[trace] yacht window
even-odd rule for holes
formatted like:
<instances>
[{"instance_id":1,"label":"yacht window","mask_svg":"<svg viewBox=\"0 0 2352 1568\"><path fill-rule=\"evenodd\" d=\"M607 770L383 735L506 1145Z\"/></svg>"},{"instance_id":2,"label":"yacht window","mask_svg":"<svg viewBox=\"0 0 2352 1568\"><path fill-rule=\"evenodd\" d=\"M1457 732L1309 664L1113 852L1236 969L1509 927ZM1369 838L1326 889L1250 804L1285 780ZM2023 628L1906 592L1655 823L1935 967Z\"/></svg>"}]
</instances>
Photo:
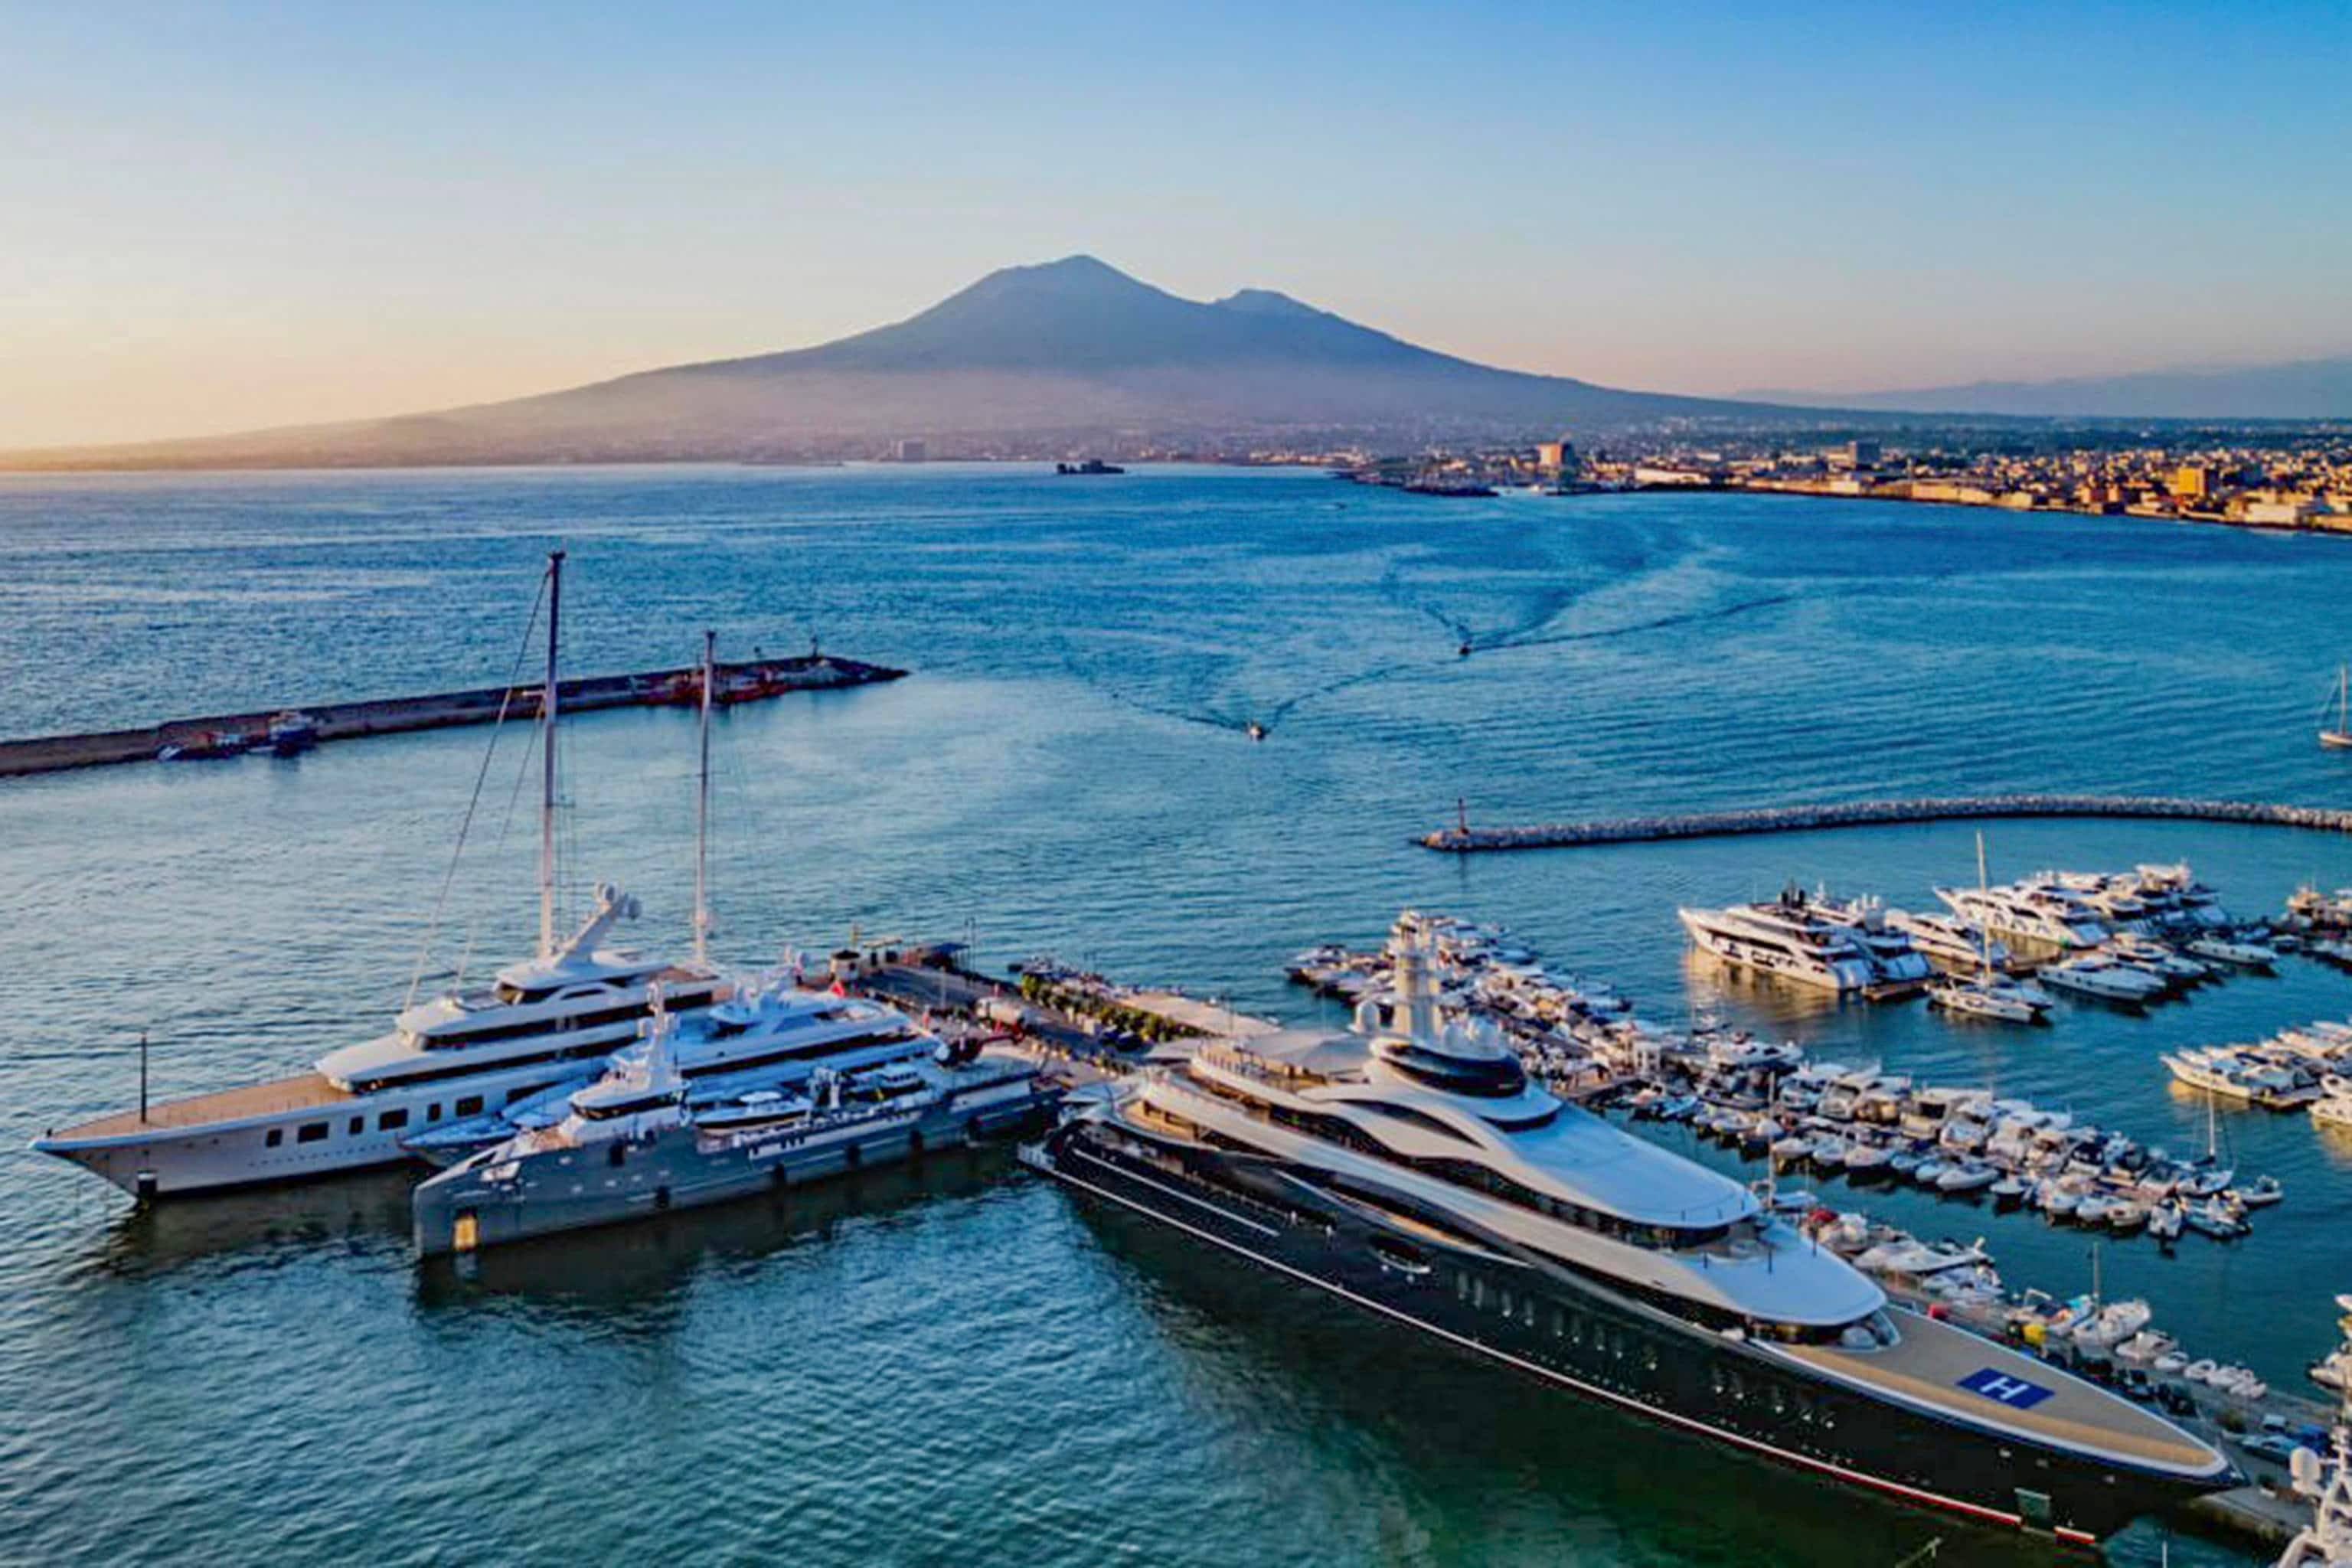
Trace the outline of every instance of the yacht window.
<instances>
[{"instance_id":1,"label":"yacht window","mask_svg":"<svg viewBox=\"0 0 2352 1568\"><path fill-rule=\"evenodd\" d=\"M441 1105L437 1102L433 1102L428 1107L428 1121L436 1122L441 1119L442 1110Z\"/></svg>"},{"instance_id":2,"label":"yacht window","mask_svg":"<svg viewBox=\"0 0 2352 1568\"><path fill-rule=\"evenodd\" d=\"M1510 1099L1521 1093L1527 1083L1524 1069L1516 1057L1455 1058L1410 1046L1383 1049L1382 1060L1408 1078L1440 1091L1478 1098Z\"/></svg>"},{"instance_id":3,"label":"yacht window","mask_svg":"<svg viewBox=\"0 0 2352 1568\"><path fill-rule=\"evenodd\" d=\"M477 1115L482 1111L484 1105L483 1096L475 1095L459 1099L455 1102L453 1113L459 1117Z\"/></svg>"},{"instance_id":4,"label":"yacht window","mask_svg":"<svg viewBox=\"0 0 2352 1568\"><path fill-rule=\"evenodd\" d=\"M608 1150L608 1163L616 1168L624 1164L625 1157L625 1145L617 1142L611 1145Z\"/></svg>"},{"instance_id":5,"label":"yacht window","mask_svg":"<svg viewBox=\"0 0 2352 1568\"><path fill-rule=\"evenodd\" d=\"M350 1119L347 1131L350 1136L358 1136L363 1132L365 1124L365 1116L355 1116Z\"/></svg>"},{"instance_id":6,"label":"yacht window","mask_svg":"<svg viewBox=\"0 0 2352 1568\"><path fill-rule=\"evenodd\" d=\"M283 1128L270 1128L266 1134L265 1142L268 1147L279 1147L283 1141Z\"/></svg>"},{"instance_id":7,"label":"yacht window","mask_svg":"<svg viewBox=\"0 0 2352 1568\"><path fill-rule=\"evenodd\" d=\"M404 1127L408 1120L408 1111L404 1109L383 1111L378 1118L378 1131L393 1131Z\"/></svg>"},{"instance_id":8,"label":"yacht window","mask_svg":"<svg viewBox=\"0 0 2352 1568\"><path fill-rule=\"evenodd\" d=\"M328 1136L330 1129L328 1121L301 1124L298 1131L298 1142L306 1143L322 1141Z\"/></svg>"}]
</instances>

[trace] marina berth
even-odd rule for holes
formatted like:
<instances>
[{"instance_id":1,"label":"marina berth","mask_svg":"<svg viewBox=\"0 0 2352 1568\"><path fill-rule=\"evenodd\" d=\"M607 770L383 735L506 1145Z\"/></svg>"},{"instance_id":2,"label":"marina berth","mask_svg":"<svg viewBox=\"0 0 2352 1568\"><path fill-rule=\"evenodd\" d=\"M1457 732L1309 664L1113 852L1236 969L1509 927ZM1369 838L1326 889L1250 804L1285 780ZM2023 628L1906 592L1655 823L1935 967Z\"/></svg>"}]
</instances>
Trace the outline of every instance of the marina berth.
<instances>
[{"instance_id":1,"label":"marina berth","mask_svg":"<svg viewBox=\"0 0 2352 1568\"><path fill-rule=\"evenodd\" d=\"M1553 1092L1601 1111L1690 1126L1696 1135L1784 1171L1804 1167L1858 1184L1897 1181L1945 1200L2032 1208L2056 1224L2095 1224L2117 1235L2150 1234L2165 1246L2186 1235L2237 1237L2269 1179L2233 1187L2237 1176L2212 1156L2189 1162L2026 1100L1969 1086L1921 1085L1903 1075L1808 1058L1794 1042L1768 1042L1699 1017L1685 1031L1664 1030L1628 1012L1593 1010L1533 961L1491 962L1472 947L1459 960L1429 957L1443 1011L1486 1020L1502 1032L1530 1078ZM1379 953L1318 949L1319 989L1371 1000L1376 1021L1396 1018L1395 940ZM2339 1045L2352 1051L2352 1026L2307 1025L2258 1048L2284 1054L2289 1034L2314 1056L2294 1059L2315 1074L2334 1071ZM2032 982L1980 973L1976 983L2011 988L2044 1008L2052 999ZM1447 921L1409 910L1391 933L1409 942ZM1952 974L1931 989L1961 983Z\"/></svg>"},{"instance_id":2,"label":"marina berth","mask_svg":"<svg viewBox=\"0 0 2352 1568\"><path fill-rule=\"evenodd\" d=\"M1533 1082L1498 1026L1443 1016L1432 952L1401 931L1389 955L1398 1003L1387 1021L1367 1005L1352 1036L1289 1035L1207 1047L1070 1112L1026 1158L1088 1197L1165 1223L1198 1240L1552 1384L1797 1467L1990 1522L2022 1525L2090 1542L2143 1512L2232 1482L2226 1458L2169 1421L2041 1361L1889 1300L1885 1289L1793 1228L1748 1188L1619 1131ZM1981 1250L1909 1247L1880 1259L1958 1279L1982 1265ZM1874 1073L1831 1079L1858 1107ZM1817 1162L1850 1140L1827 1133L1812 1145Z\"/></svg>"}]
</instances>

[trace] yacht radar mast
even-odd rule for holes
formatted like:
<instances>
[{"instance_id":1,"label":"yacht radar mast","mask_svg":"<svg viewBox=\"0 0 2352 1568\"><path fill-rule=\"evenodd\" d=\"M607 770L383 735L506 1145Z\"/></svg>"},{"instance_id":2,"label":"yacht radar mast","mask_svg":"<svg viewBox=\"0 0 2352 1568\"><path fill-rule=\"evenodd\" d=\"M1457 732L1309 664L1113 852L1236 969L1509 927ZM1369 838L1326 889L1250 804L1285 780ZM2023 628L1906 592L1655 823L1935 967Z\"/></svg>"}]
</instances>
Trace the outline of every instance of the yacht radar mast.
<instances>
[{"instance_id":1,"label":"yacht radar mast","mask_svg":"<svg viewBox=\"0 0 2352 1568\"><path fill-rule=\"evenodd\" d=\"M551 960L555 955L555 815L558 784L556 742L559 700L559 635L562 570L566 552L561 549L549 552L548 634L546 670L541 700L542 795L541 811L540 907L539 957Z\"/></svg>"},{"instance_id":2,"label":"yacht radar mast","mask_svg":"<svg viewBox=\"0 0 2352 1568\"><path fill-rule=\"evenodd\" d=\"M707 850L710 775L710 731L715 669L715 630L705 629L700 675L699 751L696 829L696 875L693 921L693 951L697 963L707 962L707 940L711 922L708 900Z\"/></svg>"}]
</instances>

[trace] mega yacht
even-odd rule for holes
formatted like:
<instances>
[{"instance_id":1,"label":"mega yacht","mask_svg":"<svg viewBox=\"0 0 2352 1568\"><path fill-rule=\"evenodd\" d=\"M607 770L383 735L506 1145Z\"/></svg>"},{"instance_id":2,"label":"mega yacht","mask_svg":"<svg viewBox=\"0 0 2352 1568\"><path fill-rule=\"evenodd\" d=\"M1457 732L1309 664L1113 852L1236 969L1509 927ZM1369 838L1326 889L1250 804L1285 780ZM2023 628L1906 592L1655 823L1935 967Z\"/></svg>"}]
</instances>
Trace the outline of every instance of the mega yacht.
<instances>
[{"instance_id":1,"label":"mega yacht","mask_svg":"<svg viewBox=\"0 0 2352 1568\"><path fill-rule=\"evenodd\" d=\"M1716 909L1681 908L1677 916L1696 945L1727 962L1843 994L1863 992L1879 978L1872 957L1851 929L1821 917L1800 889L1790 889L1776 900Z\"/></svg>"},{"instance_id":2,"label":"mega yacht","mask_svg":"<svg viewBox=\"0 0 2352 1568\"><path fill-rule=\"evenodd\" d=\"M604 1057L634 1037L647 1013L650 986L659 983L683 1009L701 1008L717 998L722 981L708 968L598 945L616 921L637 912L637 900L606 886L594 916L553 952L500 970L490 986L446 994L400 1012L391 1033L323 1055L310 1072L123 1111L43 1134L32 1148L72 1162L143 1199L321 1176L408 1159L404 1141L414 1131L476 1116L593 1070Z\"/></svg>"},{"instance_id":3,"label":"mega yacht","mask_svg":"<svg viewBox=\"0 0 2352 1568\"><path fill-rule=\"evenodd\" d=\"M825 1068L766 1082L737 1074L724 1097L695 1097L676 1049L676 1024L656 1006L643 1050L625 1054L597 1080L567 1094L563 1115L551 1125L524 1129L425 1181L412 1196L415 1243L422 1255L457 1253L738 1198L1018 1131L1049 1109L1059 1094L1026 1058L926 1040L927 1053L852 1071Z\"/></svg>"},{"instance_id":4,"label":"mega yacht","mask_svg":"<svg viewBox=\"0 0 2352 1568\"><path fill-rule=\"evenodd\" d=\"M852 1073L925 1056L939 1045L906 1016L870 999L802 987L797 965L783 964L760 976L730 984L728 998L704 1009L688 1011L677 1021L672 1051L689 1104L722 1102L744 1088L798 1090L819 1072ZM528 1130L556 1125L570 1112L570 1093L605 1071L632 1068L647 1047L637 1041L551 1087L473 1117L418 1128L402 1142L410 1152L436 1164L446 1164Z\"/></svg>"},{"instance_id":5,"label":"mega yacht","mask_svg":"<svg viewBox=\"0 0 2352 1568\"><path fill-rule=\"evenodd\" d=\"M1882 900L1873 896L1836 900L1822 889L1810 902L1814 915L1846 932L1870 963L1874 985L1907 986L1925 984L1935 973L1927 954L1917 949L1908 931L1894 924Z\"/></svg>"},{"instance_id":6,"label":"mega yacht","mask_svg":"<svg viewBox=\"0 0 2352 1568\"><path fill-rule=\"evenodd\" d=\"M2213 1095L2273 1110L2293 1110L2323 1099L2322 1089L2306 1073L2284 1064L2264 1060L2247 1051L2226 1047L2185 1049L2162 1055L2161 1058L2174 1079Z\"/></svg>"},{"instance_id":7,"label":"mega yacht","mask_svg":"<svg viewBox=\"0 0 2352 1568\"><path fill-rule=\"evenodd\" d=\"M1997 1525L2025 1526L2087 1544L2147 1511L2232 1483L2231 1465L2215 1448L2126 1399L1956 1326L1895 1305L1876 1284L1800 1236L1746 1187L1614 1128L1536 1087L1496 1030L1481 1023L1441 1022L1423 953L1402 937L1393 954L1401 1001L1392 1027L1360 1011L1356 1033L1334 1037L1297 1031L1204 1047L1181 1065L1140 1075L1107 1100L1071 1107L1055 1131L1024 1157L1076 1190L1559 1388L1809 1472Z\"/></svg>"},{"instance_id":8,"label":"mega yacht","mask_svg":"<svg viewBox=\"0 0 2352 1568\"><path fill-rule=\"evenodd\" d=\"M1933 890L1958 917L1996 936L2063 949L2092 948L2107 939L2108 931L2096 911L2064 887L2050 882L2031 882L1988 888L1937 888Z\"/></svg>"},{"instance_id":9,"label":"mega yacht","mask_svg":"<svg viewBox=\"0 0 2352 1568\"><path fill-rule=\"evenodd\" d=\"M1957 917L1891 909L1885 911L1885 924L1907 937L1913 947L1937 963L1956 967L2008 969L2011 958L2006 945L1969 921Z\"/></svg>"},{"instance_id":10,"label":"mega yacht","mask_svg":"<svg viewBox=\"0 0 2352 1568\"><path fill-rule=\"evenodd\" d=\"M719 975L699 958L684 963L604 944L616 924L639 915L639 901L608 884L597 887L595 910L568 941L558 941L554 882L558 622L562 552L554 552L548 565L547 670L540 706L541 774L539 952L533 959L499 971L489 986L456 990L402 1010L388 1034L323 1055L307 1073L135 1109L45 1133L32 1148L73 1162L142 1199L309 1178L404 1160L403 1140L420 1129L478 1115L594 1070L604 1057L636 1036L658 984L677 1011L709 1006L723 991Z\"/></svg>"}]
</instances>

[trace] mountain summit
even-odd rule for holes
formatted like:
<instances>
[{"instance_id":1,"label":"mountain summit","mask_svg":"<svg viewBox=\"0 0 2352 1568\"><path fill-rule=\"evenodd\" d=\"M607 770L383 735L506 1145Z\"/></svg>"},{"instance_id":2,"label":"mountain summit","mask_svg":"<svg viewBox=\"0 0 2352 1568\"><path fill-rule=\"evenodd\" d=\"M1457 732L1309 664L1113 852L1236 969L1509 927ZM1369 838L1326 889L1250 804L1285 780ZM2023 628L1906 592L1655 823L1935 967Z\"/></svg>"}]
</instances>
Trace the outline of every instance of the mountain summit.
<instances>
[{"instance_id":1,"label":"mountain summit","mask_svg":"<svg viewBox=\"0 0 2352 1568\"><path fill-rule=\"evenodd\" d=\"M1228 451L1284 441L1412 444L1437 438L1523 438L1569 428L1587 433L1672 416L1822 417L1753 405L1608 389L1573 379L1502 371L1420 347L1265 289L1245 289L1210 304L1175 297L1087 255L995 271L910 319L814 347L656 370L549 395L427 415L143 445L0 455L5 467L241 467L831 458L874 456L897 437L924 437L935 456L1018 456L1081 449L1112 454L1150 447Z\"/></svg>"}]
</instances>

